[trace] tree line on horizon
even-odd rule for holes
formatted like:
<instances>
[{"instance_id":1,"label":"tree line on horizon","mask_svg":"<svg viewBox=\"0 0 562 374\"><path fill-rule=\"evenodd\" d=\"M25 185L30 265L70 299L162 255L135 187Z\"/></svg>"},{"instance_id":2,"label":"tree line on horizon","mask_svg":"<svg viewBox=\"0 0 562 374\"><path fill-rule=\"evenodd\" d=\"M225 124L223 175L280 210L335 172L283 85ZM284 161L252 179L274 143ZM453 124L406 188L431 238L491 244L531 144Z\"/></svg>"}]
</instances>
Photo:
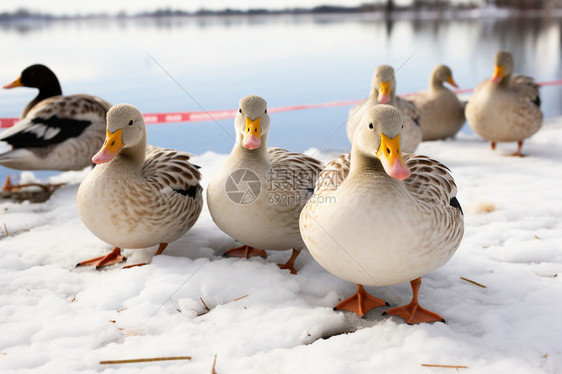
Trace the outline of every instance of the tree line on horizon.
<instances>
[{"instance_id":1,"label":"tree line on horizon","mask_svg":"<svg viewBox=\"0 0 562 374\"><path fill-rule=\"evenodd\" d=\"M278 9L254 8L246 10L227 8L219 10L203 9L193 12L177 9L168 8L134 14L121 11L114 15L104 12L89 14L83 14L59 16L53 14L37 12L23 8L17 10L13 12L6 12L0 13L0 21L5 20L33 18L50 19L113 17L157 17L180 16L237 15L314 14L349 13L418 11L470 10L486 6L495 6L499 8L521 10L562 9L562 0L476 0L466 3L453 4L450 0L412 0L411 5L397 6L394 0L382 0L355 6L322 5L309 8L294 8Z\"/></svg>"}]
</instances>

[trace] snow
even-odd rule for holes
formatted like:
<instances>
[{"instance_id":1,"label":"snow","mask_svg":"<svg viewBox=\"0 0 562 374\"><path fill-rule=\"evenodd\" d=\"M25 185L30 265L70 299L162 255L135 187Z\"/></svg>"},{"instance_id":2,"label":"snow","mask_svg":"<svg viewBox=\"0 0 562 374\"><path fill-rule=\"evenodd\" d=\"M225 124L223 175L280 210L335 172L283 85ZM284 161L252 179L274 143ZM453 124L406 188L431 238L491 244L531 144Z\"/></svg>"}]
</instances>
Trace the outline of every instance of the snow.
<instances>
[{"instance_id":1,"label":"snow","mask_svg":"<svg viewBox=\"0 0 562 374\"><path fill-rule=\"evenodd\" d=\"M305 250L296 261L297 276L275 266L289 258L290 252L269 252L269 258L235 259L222 257L222 253L236 243L214 225L205 207L197 224L179 240L170 244L161 256L150 258L156 249L124 250L128 264L153 260L151 265L122 270L120 264L98 271L91 268L75 268L77 262L107 253L110 247L89 232L78 217L75 201L78 183L88 171L64 173L52 178L52 182L69 181L46 202L40 204L0 202L0 373L74 373L210 373L216 355L216 373L448 373L455 369L425 367L421 364L468 366L458 371L469 373L556 373L562 366L562 325L558 320L562 306L562 203L559 195L562 190L562 117L547 120L542 130L523 144L524 159L505 156L515 150L515 144L500 144L496 152L475 135L462 133L454 140L422 143L417 152L434 157L450 167L459 187L458 198L465 211L465 235L459 250L445 266L423 277L420 298L422 305L442 315L448 322L409 326L397 317L381 316L386 307L373 309L362 319L348 312L333 311L331 307L354 292L356 287L324 271ZM409 283L383 288L367 287L368 291L395 306L409 302L411 295ZM193 160L202 167L204 188L228 155L206 152ZM100 361L189 355L191 360L101 365ZM327 162L337 155L312 149L307 152ZM477 282L486 288L467 282L460 276Z\"/></svg>"}]
</instances>

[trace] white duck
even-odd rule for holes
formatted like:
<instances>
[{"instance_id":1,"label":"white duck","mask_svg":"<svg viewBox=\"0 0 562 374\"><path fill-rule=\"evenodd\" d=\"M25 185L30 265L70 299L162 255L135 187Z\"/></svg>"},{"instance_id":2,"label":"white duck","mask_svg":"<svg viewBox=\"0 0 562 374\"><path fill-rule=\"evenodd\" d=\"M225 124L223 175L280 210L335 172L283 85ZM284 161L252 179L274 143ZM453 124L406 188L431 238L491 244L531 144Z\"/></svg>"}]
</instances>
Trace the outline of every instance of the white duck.
<instances>
[{"instance_id":1,"label":"white duck","mask_svg":"<svg viewBox=\"0 0 562 374\"><path fill-rule=\"evenodd\" d=\"M147 146L146 126L141 112L132 105L121 104L111 107L107 115L107 133L105 143L92 160L97 166L85 177L78 190L77 200L79 215L90 231L100 239L115 247L108 255L79 263L78 265L90 265L100 267L124 261L121 255L121 248L137 249L160 245L155 255L161 254L169 243L176 240L194 225L202 209L202 189L199 183L201 177L197 167L188 162L190 154L170 149Z\"/></svg>"},{"instance_id":2,"label":"white duck","mask_svg":"<svg viewBox=\"0 0 562 374\"><path fill-rule=\"evenodd\" d=\"M270 127L270 119L267 113L267 103L263 98L256 96L247 96L240 100L238 113L235 119L236 141L229 158L220 170L211 180L207 189L207 202L211 216L218 227L243 245L227 251L227 255L242 257L259 256L266 257L265 250L284 250L293 249L291 259L279 267L295 273L294 262L304 245L300 234L298 221L301 209L312 194L316 177L323 167L322 163L312 157L278 148L267 148L267 139Z\"/></svg>"},{"instance_id":3,"label":"white duck","mask_svg":"<svg viewBox=\"0 0 562 374\"><path fill-rule=\"evenodd\" d=\"M465 121L465 117L464 112L465 104L459 100L456 94L443 85L446 82L454 87L459 88L453 79L451 68L444 65L438 65L431 73L429 85L429 90L419 92L406 98L413 102L418 109L420 114L420 125L423 136L423 140L437 140L452 137L460 130Z\"/></svg>"},{"instance_id":4,"label":"white duck","mask_svg":"<svg viewBox=\"0 0 562 374\"><path fill-rule=\"evenodd\" d=\"M402 147L404 152L413 153L422 140L422 132L420 128L419 121L420 114L413 103L400 97L396 96L396 82L394 69L390 66L386 65L380 65L376 69L372 79L372 87L369 97L363 102L350 109L347 124L347 135L351 143L353 143L353 136L364 112L378 104L388 104L398 109L403 115L404 128L402 134Z\"/></svg>"},{"instance_id":5,"label":"white duck","mask_svg":"<svg viewBox=\"0 0 562 374\"><path fill-rule=\"evenodd\" d=\"M512 75L514 66L512 55L506 51L499 51L495 57L495 67L493 77L478 84L465 109L465 114L470 126L478 135L490 141L491 148L495 150L496 142L518 142L518 149L512 156L521 156L521 149L524 141L538 131L542 125L543 117L540 107L539 87L530 77L519 75Z\"/></svg>"},{"instance_id":6,"label":"white duck","mask_svg":"<svg viewBox=\"0 0 562 374\"><path fill-rule=\"evenodd\" d=\"M336 309L348 309L362 316L370 309L386 303L366 293L362 285L385 286L410 281L413 292L411 304L387 310L386 314L402 316L408 323L442 321L441 316L420 307L417 298L422 276L445 264L455 252L460 243L463 233L463 214L456 196L456 186L446 166L427 157L407 154L402 158L400 149L402 117L396 109L387 105L378 105L366 111L356 130L351 153L340 156L328 164L319 177L314 194L302 211L300 219L300 228L304 241L313 257L328 271L345 280L359 284L355 295L337 305Z\"/></svg>"},{"instance_id":7,"label":"white duck","mask_svg":"<svg viewBox=\"0 0 562 374\"><path fill-rule=\"evenodd\" d=\"M9 129L0 134L0 142L5 142L10 145L12 149L0 155L0 165L15 169L26 170L38 170L42 169L59 170L79 170L92 165L91 158L103 144L105 134L106 114L110 106L106 101L94 96L81 94L66 96L62 96L62 91L58 79L50 69L43 65L33 65L23 70L19 78L2 88L8 89L21 86L39 88L39 93L23 110L19 122Z\"/></svg>"}]
</instances>

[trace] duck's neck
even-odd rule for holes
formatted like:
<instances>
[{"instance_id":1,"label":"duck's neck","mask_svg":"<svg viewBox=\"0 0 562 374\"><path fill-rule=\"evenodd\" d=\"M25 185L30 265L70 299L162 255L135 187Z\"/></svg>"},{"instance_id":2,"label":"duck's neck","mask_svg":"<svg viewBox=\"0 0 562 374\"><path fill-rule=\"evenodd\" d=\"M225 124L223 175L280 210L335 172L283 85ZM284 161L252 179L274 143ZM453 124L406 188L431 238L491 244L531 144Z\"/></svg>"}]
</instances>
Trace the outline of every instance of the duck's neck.
<instances>
[{"instance_id":1,"label":"duck's neck","mask_svg":"<svg viewBox=\"0 0 562 374\"><path fill-rule=\"evenodd\" d=\"M358 177L363 178L366 176L383 176L387 175L379 159L375 157L369 157L356 149L359 147L352 147L351 156L350 174L348 175L351 177Z\"/></svg>"},{"instance_id":2,"label":"duck's neck","mask_svg":"<svg viewBox=\"0 0 562 374\"><path fill-rule=\"evenodd\" d=\"M511 84L511 80L512 74L505 74L500 82L497 83L499 87L506 88L510 86Z\"/></svg>"},{"instance_id":3,"label":"duck's neck","mask_svg":"<svg viewBox=\"0 0 562 374\"><path fill-rule=\"evenodd\" d=\"M55 96L62 95L62 90L59 82L56 77L52 77L52 79L45 85L39 88L39 92L37 96L25 107L21 115L21 118L24 118L27 114L36 104L45 99Z\"/></svg>"},{"instance_id":4,"label":"duck's neck","mask_svg":"<svg viewBox=\"0 0 562 374\"><path fill-rule=\"evenodd\" d=\"M140 142L133 146L123 148L111 163L112 167L126 168L128 170L132 172L140 172L145 164L146 152L146 132Z\"/></svg>"},{"instance_id":5,"label":"duck's neck","mask_svg":"<svg viewBox=\"0 0 562 374\"><path fill-rule=\"evenodd\" d=\"M267 142L267 136L263 135L261 138L262 143L257 149L251 150L245 148L242 144L243 140L241 135L239 135L231 153L231 158L236 159L250 160L254 162L263 162L268 163Z\"/></svg>"},{"instance_id":6,"label":"duck's neck","mask_svg":"<svg viewBox=\"0 0 562 374\"><path fill-rule=\"evenodd\" d=\"M434 76L433 75L430 79L429 83L430 91L433 92L441 90L444 88L443 82L439 80Z\"/></svg>"}]
</instances>

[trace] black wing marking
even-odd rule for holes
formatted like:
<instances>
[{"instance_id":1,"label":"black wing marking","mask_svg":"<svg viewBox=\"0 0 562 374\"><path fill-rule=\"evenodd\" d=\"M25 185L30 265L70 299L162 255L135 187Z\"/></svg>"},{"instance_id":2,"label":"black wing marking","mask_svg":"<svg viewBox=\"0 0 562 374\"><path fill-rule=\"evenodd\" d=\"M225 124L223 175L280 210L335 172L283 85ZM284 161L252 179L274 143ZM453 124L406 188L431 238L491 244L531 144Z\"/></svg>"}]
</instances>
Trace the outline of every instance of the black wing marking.
<instances>
[{"instance_id":1,"label":"black wing marking","mask_svg":"<svg viewBox=\"0 0 562 374\"><path fill-rule=\"evenodd\" d=\"M60 143L70 138L74 138L80 136L83 132L92 122L88 120L80 120L68 118L62 118L54 115L46 119L39 117L31 118L30 125L26 128L1 140L9 144L15 149L22 148L41 147Z\"/></svg>"},{"instance_id":2,"label":"black wing marking","mask_svg":"<svg viewBox=\"0 0 562 374\"><path fill-rule=\"evenodd\" d=\"M188 196L192 198L195 198L196 195L199 190L202 190L202 187L198 184L196 185L194 185L190 186L187 190L183 189L174 189L174 191L184 196Z\"/></svg>"},{"instance_id":3,"label":"black wing marking","mask_svg":"<svg viewBox=\"0 0 562 374\"><path fill-rule=\"evenodd\" d=\"M460 203L456 197L452 197L450 201L450 205L460 210L461 214L464 215L462 208L460 204Z\"/></svg>"},{"instance_id":4,"label":"black wing marking","mask_svg":"<svg viewBox=\"0 0 562 374\"><path fill-rule=\"evenodd\" d=\"M541 100L539 95L537 95L535 99L536 100L531 101L540 108L541 104Z\"/></svg>"}]
</instances>

